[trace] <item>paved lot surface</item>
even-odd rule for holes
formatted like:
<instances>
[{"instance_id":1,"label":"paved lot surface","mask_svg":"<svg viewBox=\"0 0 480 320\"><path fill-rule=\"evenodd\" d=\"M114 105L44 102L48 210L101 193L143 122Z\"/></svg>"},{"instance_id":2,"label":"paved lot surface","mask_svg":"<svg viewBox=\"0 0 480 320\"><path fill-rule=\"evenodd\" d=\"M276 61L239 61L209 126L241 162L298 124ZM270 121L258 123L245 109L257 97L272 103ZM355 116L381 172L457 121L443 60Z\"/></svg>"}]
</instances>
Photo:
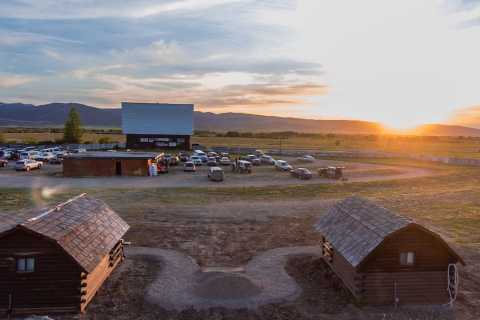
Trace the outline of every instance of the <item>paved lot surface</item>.
<instances>
[{"instance_id":1,"label":"paved lot surface","mask_svg":"<svg viewBox=\"0 0 480 320\"><path fill-rule=\"evenodd\" d=\"M132 247L127 249L127 257L132 258L139 256L147 256L152 257L160 263L160 270L157 276L147 289L147 301L169 310L181 310L192 308L199 310L215 307L222 307L232 309L248 308L253 309L265 304L292 301L298 298L302 291L297 282L286 273L285 267L289 259L296 256L307 255L317 257L322 256L319 246L309 246L305 247L289 247L273 249L257 255L245 266L234 269L215 268L203 272L194 259L187 255L176 251L142 247Z\"/></svg>"},{"instance_id":2,"label":"paved lot surface","mask_svg":"<svg viewBox=\"0 0 480 320\"><path fill-rule=\"evenodd\" d=\"M345 166L345 176L348 182L358 182L414 178L428 176L433 174L432 170L409 167L394 166L360 163L350 163L341 161L325 160L317 160L313 163L301 163L291 158L285 158L295 167L307 167L314 173L313 179L307 181L294 178L289 173L276 170L273 166L264 165L253 168L253 174L236 174L231 172L228 166L224 167L226 173L225 182L212 182L207 179L207 166L200 166L196 173L183 172L182 167L171 167L169 173L155 177L101 177L67 178L62 176L62 165L45 165L42 169L29 172L18 172L13 169L13 162L6 168L0 168L0 187L17 187L21 188L42 187L71 188L143 188L162 187L166 188L187 187L212 187L261 186L331 183L341 183L341 181L325 179L318 176L317 168L327 166Z\"/></svg>"}]
</instances>

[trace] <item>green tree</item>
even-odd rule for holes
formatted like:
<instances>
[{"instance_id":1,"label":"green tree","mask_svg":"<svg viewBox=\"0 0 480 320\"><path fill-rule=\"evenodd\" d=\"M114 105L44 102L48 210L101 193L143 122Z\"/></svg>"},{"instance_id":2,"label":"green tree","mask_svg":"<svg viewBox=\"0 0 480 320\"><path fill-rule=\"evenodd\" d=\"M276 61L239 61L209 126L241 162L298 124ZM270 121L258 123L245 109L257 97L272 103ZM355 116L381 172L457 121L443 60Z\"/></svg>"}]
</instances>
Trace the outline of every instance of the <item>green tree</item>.
<instances>
[{"instance_id":1,"label":"green tree","mask_svg":"<svg viewBox=\"0 0 480 320\"><path fill-rule=\"evenodd\" d=\"M80 143L83 133L83 129L81 128L81 124L80 117L78 113L75 109L76 108L71 108L68 117L67 121L65 122L64 129L64 142L69 143Z\"/></svg>"}]
</instances>

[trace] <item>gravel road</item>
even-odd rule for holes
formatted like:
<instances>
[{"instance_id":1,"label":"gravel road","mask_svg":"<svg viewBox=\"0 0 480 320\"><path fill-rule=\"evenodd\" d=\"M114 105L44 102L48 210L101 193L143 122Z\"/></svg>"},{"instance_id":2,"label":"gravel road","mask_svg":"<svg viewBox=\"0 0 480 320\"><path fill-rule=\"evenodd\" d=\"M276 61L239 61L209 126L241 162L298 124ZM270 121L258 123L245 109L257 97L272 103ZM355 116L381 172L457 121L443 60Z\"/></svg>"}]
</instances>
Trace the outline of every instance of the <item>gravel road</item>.
<instances>
[{"instance_id":1,"label":"gravel road","mask_svg":"<svg viewBox=\"0 0 480 320\"><path fill-rule=\"evenodd\" d=\"M172 167L168 174L155 177L100 177L68 178L61 175L62 168L58 165L46 165L40 170L28 172L16 172L10 164L8 168L0 168L0 187L23 188L48 187L53 188L158 188L198 187L231 187L254 186L261 187L277 185L294 185L327 183L325 184L342 183L338 181L321 178L316 174L316 168L323 166L346 166L345 175L349 182L359 182L404 179L428 176L435 174L430 170L419 168L343 162L326 160L318 160L314 163L292 163L297 167L306 167L311 169L314 174L313 178L307 181L294 178L288 173L276 171L272 166L266 166L254 167L253 174L234 174L229 171L229 167L225 167L226 176L224 183L212 182L207 179L207 166L202 166L194 173L184 173L181 167Z\"/></svg>"},{"instance_id":2,"label":"gravel road","mask_svg":"<svg viewBox=\"0 0 480 320\"><path fill-rule=\"evenodd\" d=\"M192 257L176 251L142 247L131 247L127 249L127 259L147 256L158 261L160 266L160 270L156 278L147 289L147 298L149 302L170 310L183 310L191 307L198 310L219 307L234 309L246 308L253 309L265 304L292 301L299 297L301 293L301 289L294 279L287 274L285 266L289 259L294 256L307 255L317 257L321 256L320 248L316 246L306 247L287 247L270 250L256 255L247 265L232 269L233 268L224 269L219 267L203 271Z\"/></svg>"}]
</instances>

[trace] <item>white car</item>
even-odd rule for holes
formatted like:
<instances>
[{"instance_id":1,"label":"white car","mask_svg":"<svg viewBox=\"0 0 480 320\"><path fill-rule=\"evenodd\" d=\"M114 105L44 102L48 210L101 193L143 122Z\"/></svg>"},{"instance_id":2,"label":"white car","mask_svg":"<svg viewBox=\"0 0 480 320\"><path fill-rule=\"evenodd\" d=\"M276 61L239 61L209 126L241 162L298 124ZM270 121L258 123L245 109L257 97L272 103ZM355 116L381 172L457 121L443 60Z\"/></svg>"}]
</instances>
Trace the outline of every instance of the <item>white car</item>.
<instances>
[{"instance_id":1,"label":"white car","mask_svg":"<svg viewBox=\"0 0 480 320\"><path fill-rule=\"evenodd\" d=\"M53 153L49 152L44 152L39 156L33 159L40 161L46 162L50 161L50 160L55 158L55 155Z\"/></svg>"},{"instance_id":2,"label":"white car","mask_svg":"<svg viewBox=\"0 0 480 320\"><path fill-rule=\"evenodd\" d=\"M194 150L193 152L195 156L206 156L206 153L204 151L200 150Z\"/></svg>"},{"instance_id":3,"label":"white car","mask_svg":"<svg viewBox=\"0 0 480 320\"><path fill-rule=\"evenodd\" d=\"M196 171L196 167L194 163L195 162L189 161L188 161L184 163L184 171L187 172L194 172Z\"/></svg>"},{"instance_id":4,"label":"white car","mask_svg":"<svg viewBox=\"0 0 480 320\"><path fill-rule=\"evenodd\" d=\"M190 161L194 163L197 167L197 165L201 166L203 162L202 163L202 159L198 156L195 155L190 157Z\"/></svg>"},{"instance_id":5,"label":"white car","mask_svg":"<svg viewBox=\"0 0 480 320\"><path fill-rule=\"evenodd\" d=\"M222 157L219 162L220 162L221 165L231 165L231 160L227 157Z\"/></svg>"},{"instance_id":6,"label":"white car","mask_svg":"<svg viewBox=\"0 0 480 320\"><path fill-rule=\"evenodd\" d=\"M20 160L16 161L15 166L15 170L18 171L29 171L35 169L39 169L42 167L43 163L32 159L22 159L24 160Z\"/></svg>"},{"instance_id":7,"label":"white car","mask_svg":"<svg viewBox=\"0 0 480 320\"><path fill-rule=\"evenodd\" d=\"M278 160L275 162L275 166L277 170L286 171L290 171L294 168L292 166L288 164L289 163L283 160Z\"/></svg>"},{"instance_id":8,"label":"white car","mask_svg":"<svg viewBox=\"0 0 480 320\"><path fill-rule=\"evenodd\" d=\"M297 160L304 162L315 162L315 158L313 156L309 155L305 155L305 156L297 158Z\"/></svg>"},{"instance_id":9,"label":"white car","mask_svg":"<svg viewBox=\"0 0 480 320\"><path fill-rule=\"evenodd\" d=\"M275 163L275 162L274 158L268 155L262 155L260 158L261 162L264 163L272 165L276 164Z\"/></svg>"}]
</instances>

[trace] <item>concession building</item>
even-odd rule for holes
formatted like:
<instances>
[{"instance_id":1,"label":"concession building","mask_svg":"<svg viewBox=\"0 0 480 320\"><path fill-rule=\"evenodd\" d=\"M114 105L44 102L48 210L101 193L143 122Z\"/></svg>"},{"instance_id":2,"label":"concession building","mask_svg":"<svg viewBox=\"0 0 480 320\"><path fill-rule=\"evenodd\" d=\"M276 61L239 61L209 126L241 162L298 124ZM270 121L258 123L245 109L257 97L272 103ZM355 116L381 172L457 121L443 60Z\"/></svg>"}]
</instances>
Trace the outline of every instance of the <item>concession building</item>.
<instances>
[{"instance_id":1,"label":"concession building","mask_svg":"<svg viewBox=\"0 0 480 320\"><path fill-rule=\"evenodd\" d=\"M357 197L350 197L336 204L325 216L321 217L315 226L322 236L322 250L324 259L349 290L361 303L378 305L417 304L440 304L452 302L457 295L458 283L457 263L465 264L462 259L439 235L407 218L398 215L365 199Z\"/></svg>"},{"instance_id":2,"label":"concession building","mask_svg":"<svg viewBox=\"0 0 480 320\"><path fill-rule=\"evenodd\" d=\"M126 136L126 142L127 148L134 149L176 149L189 150L191 146L190 138L193 133L193 124L194 104L171 104L149 103L138 103L122 102L122 128L123 132Z\"/></svg>"},{"instance_id":3,"label":"concession building","mask_svg":"<svg viewBox=\"0 0 480 320\"><path fill-rule=\"evenodd\" d=\"M73 154L65 157L63 161L63 176L68 177L99 176L149 176L149 166L163 156L162 154L150 152L118 152L113 151L109 152L88 152Z\"/></svg>"},{"instance_id":4,"label":"concession building","mask_svg":"<svg viewBox=\"0 0 480 320\"><path fill-rule=\"evenodd\" d=\"M34 314L76 312L83 312L107 278L124 259L123 238L129 227L110 207L103 202L84 194L82 194L67 201L46 209L37 209L18 215L0 213L0 318L4 319L13 314Z\"/></svg>"}]
</instances>

